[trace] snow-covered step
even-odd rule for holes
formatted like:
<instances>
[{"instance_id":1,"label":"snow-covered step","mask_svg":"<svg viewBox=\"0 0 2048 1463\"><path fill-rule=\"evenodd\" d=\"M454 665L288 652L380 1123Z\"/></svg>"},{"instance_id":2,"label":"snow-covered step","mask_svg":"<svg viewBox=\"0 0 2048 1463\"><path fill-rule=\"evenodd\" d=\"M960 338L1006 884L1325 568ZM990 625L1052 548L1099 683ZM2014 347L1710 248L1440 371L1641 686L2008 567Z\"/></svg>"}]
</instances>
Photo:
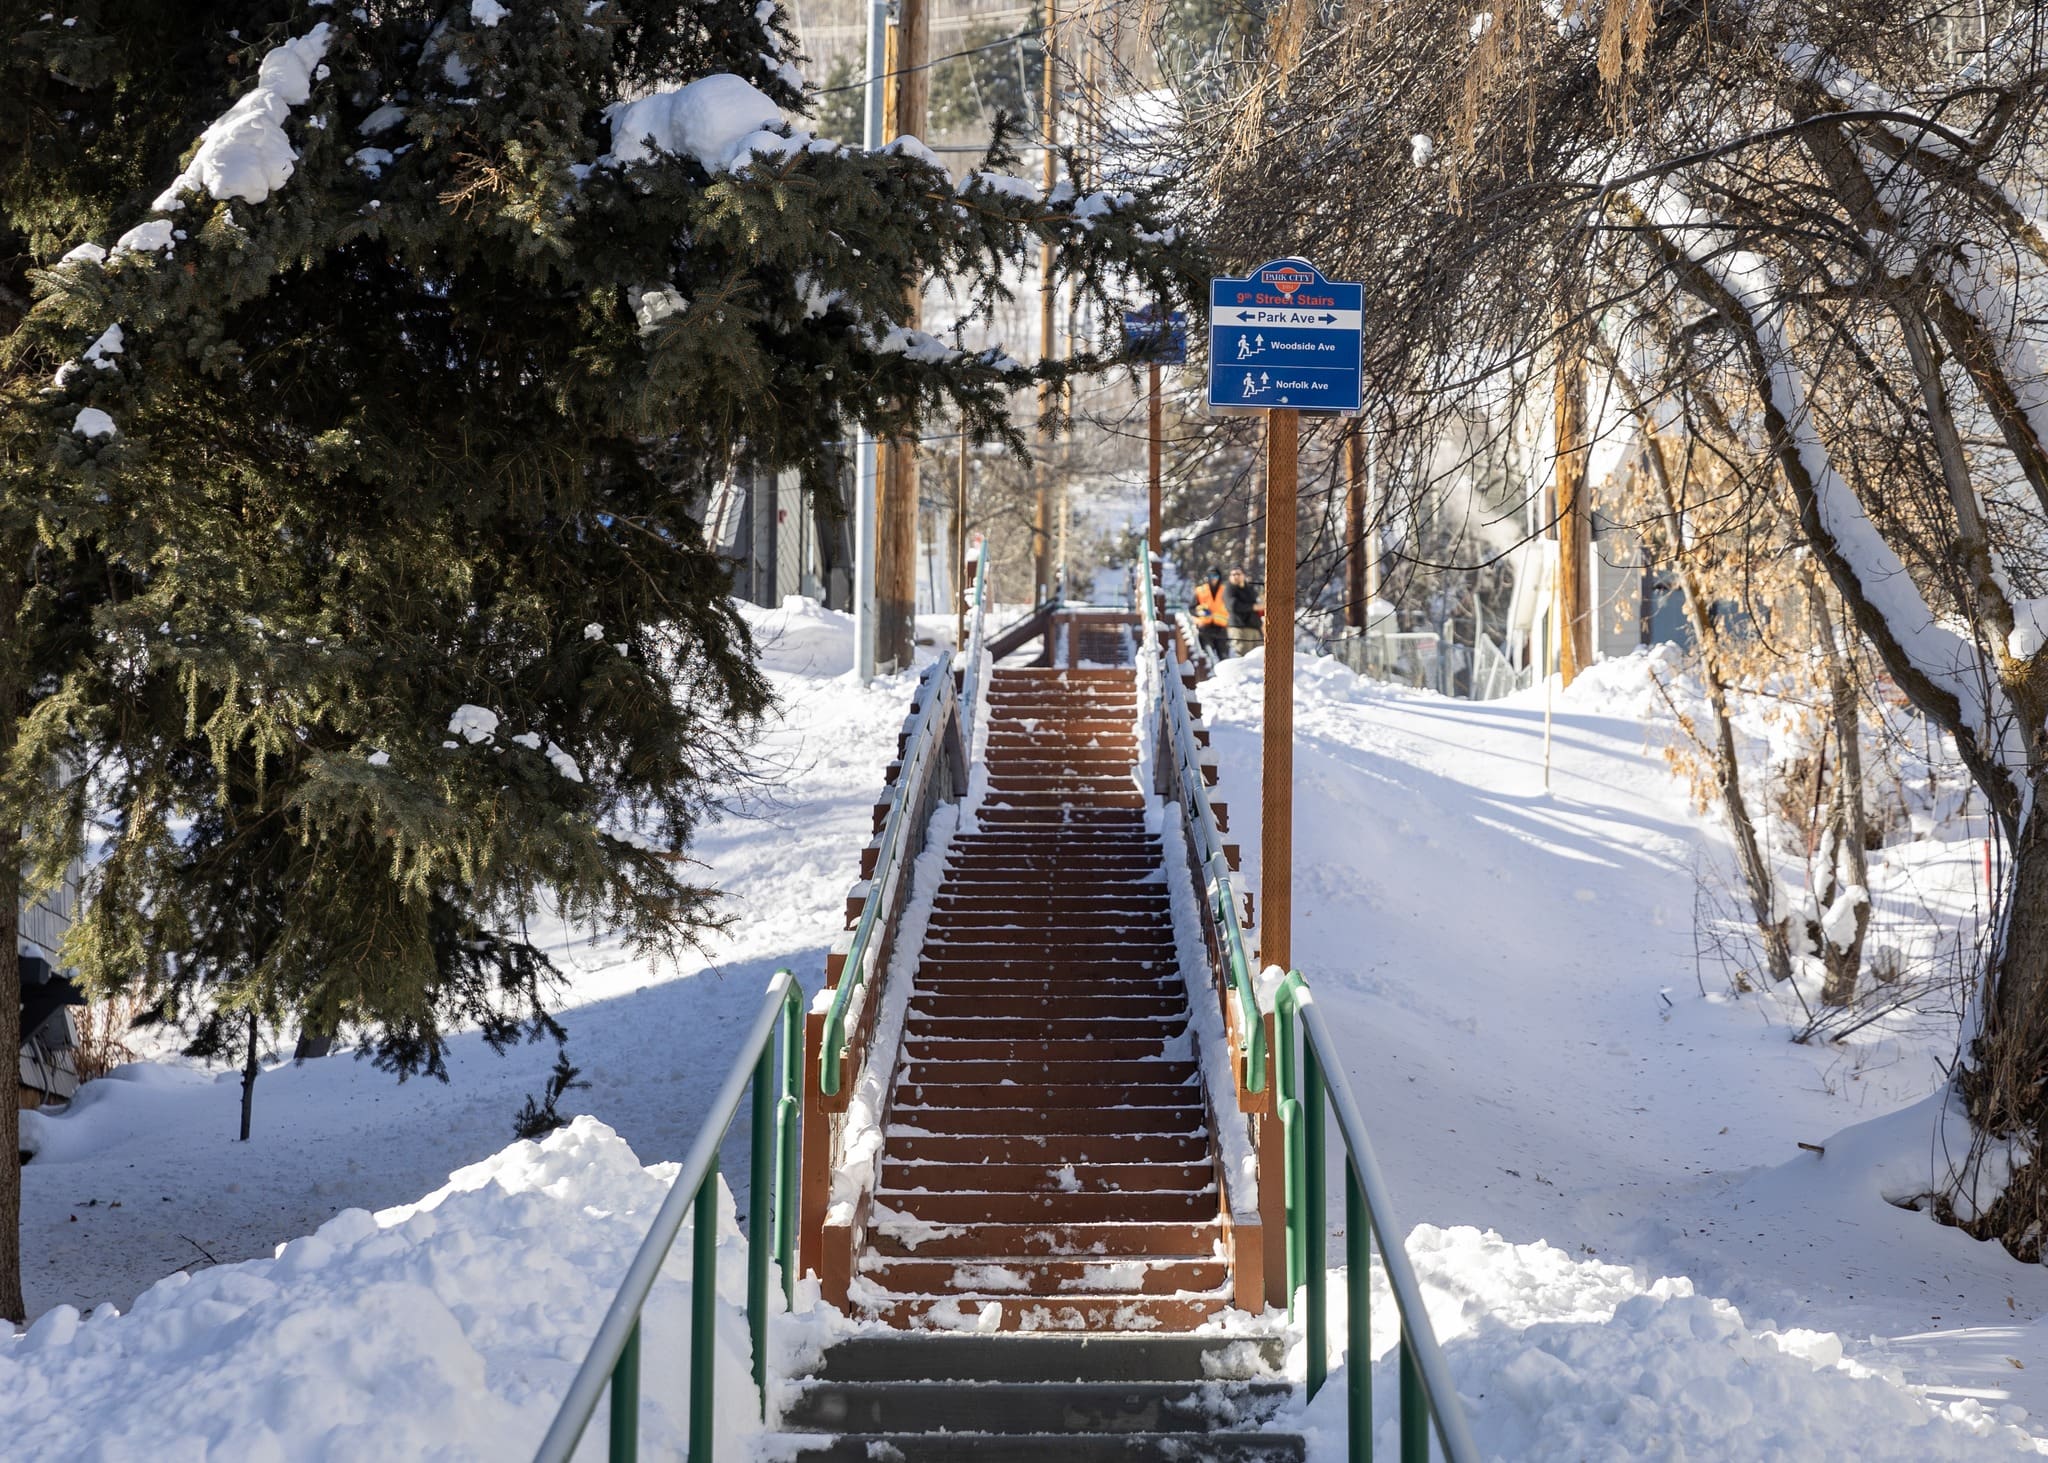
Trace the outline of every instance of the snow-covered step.
<instances>
[{"instance_id":1,"label":"snow-covered step","mask_svg":"<svg viewBox=\"0 0 2048 1463\"><path fill-rule=\"evenodd\" d=\"M862 1272L875 1287L894 1293L915 1295L965 1291L1045 1296L1116 1293L1161 1294L1214 1292L1226 1283L1229 1270L1222 1259L1183 1257L1134 1257L1119 1259L994 1257L984 1260L870 1257L862 1263Z\"/></svg>"},{"instance_id":2,"label":"snow-covered step","mask_svg":"<svg viewBox=\"0 0 2048 1463\"><path fill-rule=\"evenodd\" d=\"M994 1224L1206 1221L1220 1214L1219 1194L1213 1186L1197 1191L1148 1191L1136 1193L1025 1193L935 1192L881 1188L875 1191L876 1201L912 1218L945 1225L983 1225Z\"/></svg>"},{"instance_id":3,"label":"snow-covered step","mask_svg":"<svg viewBox=\"0 0 2048 1463\"><path fill-rule=\"evenodd\" d=\"M929 1326L950 1329L974 1325L991 1305L996 1306L994 1330L1092 1332L1194 1330L1231 1305L1227 1289L1210 1293L1155 1296L1105 1295L1019 1298L1013 1295L969 1292L918 1297L893 1297L880 1304L860 1306L863 1316L899 1327Z\"/></svg>"},{"instance_id":4,"label":"snow-covered step","mask_svg":"<svg viewBox=\"0 0 2048 1463\"><path fill-rule=\"evenodd\" d=\"M883 1166L881 1181L884 1191L911 1191L995 1193L1127 1193L1156 1192L1205 1193L1214 1189L1214 1165L1204 1161L1115 1163L1106 1160L1027 1163L989 1161L978 1163L903 1162L892 1156Z\"/></svg>"},{"instance_id":5,"label":"snow-covered step","mask_svg":"<svg viewBox=\"0 0 2048 1463\"><path fill-rule=\"evenodd\" d=\"M981 1383L967 1388L932 1382L813 1383L798 1388L784 1411L784 1426L900 1433L972 1432L983 1433L1114 1433L1204 1432L1257 1426L1274 1413L1291 1390L1282 1382L1156 1382Z\"/></svg>"},{"instance_id":6,"label":"snow-covered step","mask_svg":"<svg viewBox=\"0 0 2048 1463\"><path fill-rule=\"evenodd\" d=\"M1286 1338L1276 1335L1229 1338L1160 1334L1024 1337L985 1336L970 1334L854 1337L834 1344L825 1353L814 1375L822 1380L869 1381L944 1379L960 1381L1035 1381L1047 1378L1081 1381L1271 1380L1279 1377L1285 1362Z\"/></svg>"},{"instance_id":7,"label":"snow-covered step","mask_svg":"<svg viewBox=\"0 0 2048 1463\"><path fill-rule=\"evenodd\" d=\"M1033 1221L1024 1223L994 1222L970 1227L936 1222L891 1210L885 1204L878 1208L868 1230L868 1245L877 1255L927 1258L1010 1256L1149 1257L1173 1255L1204 1258L1225 1254L1225 1233L1219 1216L1201 1220L1145 1221L1125 1219L1087 1222Z\"/></svg>"}]
</instances>

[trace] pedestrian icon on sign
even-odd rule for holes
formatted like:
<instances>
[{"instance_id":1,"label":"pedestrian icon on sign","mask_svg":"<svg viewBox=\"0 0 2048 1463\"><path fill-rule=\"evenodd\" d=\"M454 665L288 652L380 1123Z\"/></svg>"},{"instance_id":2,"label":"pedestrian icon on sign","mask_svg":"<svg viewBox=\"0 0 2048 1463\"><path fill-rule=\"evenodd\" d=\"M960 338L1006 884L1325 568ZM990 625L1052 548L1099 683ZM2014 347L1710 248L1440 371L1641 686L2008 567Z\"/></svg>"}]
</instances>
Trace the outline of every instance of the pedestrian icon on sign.
<instances>
[{"instance_id":1,"label":"pedestrian icon on sign","mask_svg":"<svg viewBox=\"0 0 2048 1463\"><path fill-rule=\"evenodd\" d=\"M1252 373L1247 372L1244 379L1243 395L1247 397L1254 397L1262 393L1263 387L1254 377Z\"/></svg>"},{"instance_id":2,"label":"pedestrian icon on sign","mask_svg":"<svg viewBox=\"0 0 2048 1463\"><path fill-rule=\"evenodd\" d=\"M1238 343L1237 359L1241 361L1252 358L1256 353L1250 337L1240 337Z\"/></svg>"}]
</instances>

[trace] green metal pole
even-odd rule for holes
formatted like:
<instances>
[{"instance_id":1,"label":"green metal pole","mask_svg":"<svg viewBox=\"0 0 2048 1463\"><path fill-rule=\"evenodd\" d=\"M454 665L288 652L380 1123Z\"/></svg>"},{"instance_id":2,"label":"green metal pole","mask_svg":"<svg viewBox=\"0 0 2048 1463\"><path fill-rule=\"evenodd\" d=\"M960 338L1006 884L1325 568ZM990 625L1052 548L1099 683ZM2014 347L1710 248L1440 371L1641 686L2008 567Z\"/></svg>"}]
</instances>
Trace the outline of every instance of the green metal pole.
<instances>
[{"instance_id":1,"label":"green metal pole","mask_svg":"<svg viewBox=\"0 0 2048 1463\"><path fill-rule=\"evenodd\" d=\"M1320 1059L1312 1039L1303 1039L1301 1053L1301 1120L1306 1188L1302 1219L1303 1261L1306 1271L1307 1295L1307 1394L1312 1400L1323 1386L1327 1372L1327 1205L1325 1151L1325 1091Z\"/></svg>"},{"instance_id":2,"label":"green metal pole","mask_svg":"<svg viewBox=\"0 0 2048 1463\"><path fill-rule=\"evenodd\" d=\"M766 1343L769 1252L774 1239L772 1205L774 1182L774 1050L765 1043L756 1064L752 1084L747 1306L753 1374L759 1396L761 1420L766 1420L767 1374L767 1348Z\"/></svg>"},{"instance_id":3,"label":"green metal pole","mask_svg":"<svg viewBox=\"0 0 2048 1463\"><path fill-rule=\"evenodd\" d=\"M776 1243L786 1310L793 1310L796 1274L795 1257L795 1223L798 1206L800 1101L795 1096L783 1096L778 1103L778 1134L780 1179L776 1196L777 1212Z\"/></svg>"},{"instance_id":4,"label":"green metal pole","mask_svg":"<svg viewBox=\"0 0 2048 1463\"><path fill-rule=\"evenodd\" d=\"M1400 1400L1400 1439L1401 1463L1430 1463L1430 1427L1426 1394L1409 1343L1406 1321L1404 1316L1399 1349Z\"/></svg>"},{"instance_id":5,"label":"green metal pole","mask_svg":"<svg viewBox=\"0 0 2048 1463\"><path fill-rule=\"evenodd\" d=\"M638 1438L640 1327L637 1320L612 1371L610 1383L610 1428L608 1456L612 1463L636 1463Z\"/></svg>"},{"instance_id":6,"label":"green metal pole","mask_svg":"<svg viewBox=\"0 0 2048 1463\"><path fill-rule=\"evenodd\" d=\"M792 984L783 1015L781 1093L777 1108L778 1180L774 1200L777 1209L776 1242L786 1310L794 1307L796 1218L798 1210L801 1105L799 1090L803 1069L802 1037L804 1011L800 989Z\"/></svg>"},{"instance_id":7,"label":"green metal pole","mask_svg":"<svg viewBox=\"0 0 2048 1463\"><path fill-rule=\"evenodd\" d=\"M1347 1324L1348 1437L1350 1463L1371 1463L1373 1447L1372 1431L1370 1327L1371 1223L1357 1172L1347 1153L1345 1199L1348 1309Z\"/></svg>"},{"instance_id":8,"label":"green metal pole","mask_svg":"<svg viewBox=\"0 0 2048 1463\"><path fill-rule=\"evenodd\" d=\"M713 1452L716 1334L717 1227L718 1162L714 1155L693 1203L693 1262L691 1307L689 1433L688 1463L716 1463Z\"/></svg>"}]
</instances>

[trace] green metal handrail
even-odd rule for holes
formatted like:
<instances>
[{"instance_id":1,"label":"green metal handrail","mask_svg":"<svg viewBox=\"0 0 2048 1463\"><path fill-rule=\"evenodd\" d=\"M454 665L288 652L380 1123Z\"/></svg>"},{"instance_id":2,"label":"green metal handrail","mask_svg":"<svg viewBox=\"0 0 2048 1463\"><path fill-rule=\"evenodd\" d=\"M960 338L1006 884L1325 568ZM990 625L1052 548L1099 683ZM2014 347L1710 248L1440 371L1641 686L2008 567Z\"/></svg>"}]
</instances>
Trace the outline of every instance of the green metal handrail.
<instances>
[{"instance_id":1,"label":"green metal handrail","mask_svg":"<svg viewBox=\"0 0 2048 1463\"><path fill-rule=\"evenodd\" d=\"M1145 553L1134 570L1144 643L1160 658L1169 731L1181 800L1197 840L1197 851L1207 885L1208 905L1226 967L1228 985L1240 1018L1239 1050L1246 1090L1256 1094L1266 1090L1266 1038L1229 867L1201 771L1201 764L1176 653L1171 658L1159 644L1159 628L1150 567L1152 555Z\"/></svg>"},{"instance_id":2,"label":"green metal handrail","mask_svg":"<svg viewBox=\"0 0 2048 1463\"><path fill-rule=\"evenodd\" d=\"M943 742L942 706L952 704L952 652L943 652L924 674L919 703L894 788L866 898L827 1012L821 1038L820 1088L827 1096L840 1092L845 1049L847 1012L854 991L866 981L868 957L886 903L881 893L898 870L913 791L919 786L927 765Z\"/></svg>"},{"instance_id":3,"label":"green metal handrail","mask_svg":"<svg viewBox=\"0 0 2048 1463\"><path fill-rule=\"evenodd\" d=\"M1290 1317L1297 1290L1305 1291L1306 1392L1312 1400L1327 1379L1327 1267L1326 1112L1335 1112L1346 1152L1348 1460L1369 1463L1373 1455L1369 1357L1371 1249L1375 1232L1399 1319L1400 1463L1428 1463L1432 1425L1448 1463L1479 1463L1480 1456L1428 1316L1359 1109L1340 1061L1334 1040L1300 971L1290 971L1274 994L1276 1107L1282 1123L1286 1203L1286 1258Z\"/></svg>"},{"instance_id":4,"label":"green metal handrail","mask_svg":"<svg viewBox=\"0 0 2048 1463\"><path fill-rule=\"evenodd\" d=\"M608 1384L610 1463L635 1463L639 1452L640 1314L688 1213L693 1216L688 1463L712 1463L715 1377L718 1150L746 1087L752 1087L747 1303L754 1379L762 1418L766 1421L768 1256L772 1247L780 1266L785 1309L793 1305L795 1224L803 1000L793 975L786 968L774 974L735 1063L709 1107L707 1118L642 1242L539 1449L534 1463L569 1463ZM781 1022L781 1074L776 1082L774 1031Z\"/></svg>"}]
</instances>

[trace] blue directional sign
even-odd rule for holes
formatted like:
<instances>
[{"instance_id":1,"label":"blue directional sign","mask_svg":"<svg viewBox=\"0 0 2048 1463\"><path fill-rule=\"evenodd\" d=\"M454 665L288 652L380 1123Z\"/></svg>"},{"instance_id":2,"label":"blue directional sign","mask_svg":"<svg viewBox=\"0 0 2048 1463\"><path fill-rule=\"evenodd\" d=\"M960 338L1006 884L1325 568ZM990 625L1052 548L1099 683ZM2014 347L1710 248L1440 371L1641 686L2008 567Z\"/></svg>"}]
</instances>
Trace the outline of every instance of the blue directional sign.
<instances>
[{"instance_id":1,"label":"blue directional sign","mask_svg":"<svg viewBox=\"0 0 2048 1463\"><path fill-rule=\"evenodd\" d=\"M1140 310L1123 312L1124 349L1129 356L1151 364L1166 365L1183 365L1186 359L1186 315L1178 311L1162 314L1156 306L1148 306Z\"/></svg>"},{"instance_id":2,"label":"blue directional sign","mask_svg":"<svg viewBox=\"0 0 2048 1463\"><path fill-rule=\"evenodd\" d=\"M1269 262L1244 279L1220 278L1211 281L1208 403L1211 408L1278 409L1355 413L1362 408L1363 286L1357 283L1331 282L1310 262L1296 258Z\"/></svg>"}]
</instances>

